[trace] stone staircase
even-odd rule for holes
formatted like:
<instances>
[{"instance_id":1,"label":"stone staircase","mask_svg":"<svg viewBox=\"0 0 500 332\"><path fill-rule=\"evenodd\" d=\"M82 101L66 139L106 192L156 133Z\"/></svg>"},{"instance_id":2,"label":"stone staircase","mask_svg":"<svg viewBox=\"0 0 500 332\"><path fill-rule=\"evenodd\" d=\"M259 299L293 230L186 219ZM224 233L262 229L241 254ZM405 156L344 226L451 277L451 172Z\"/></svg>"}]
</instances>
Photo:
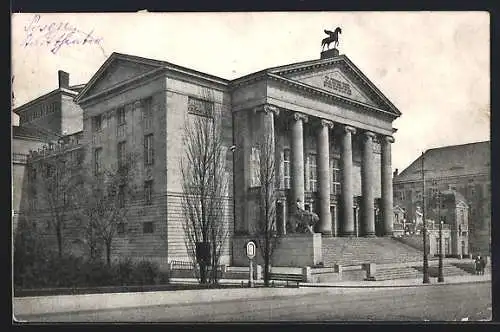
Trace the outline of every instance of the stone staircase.
<instances>
[{"instance_id":1,"label":"stone staircase","mask_svg":"<svg viewBox=\"0 0 500 332\"><path fill-rule=\"evenodd\" d=\"M337 263L344 266L357 265L365 263L385 264L392 263L398 263L417 262L422 260L422 252L408 245L397 241L392 238L383 238L381 237L367 238L360 237L356 238L348 238L337 237L333 238L322 238L322 253L324 266L332 266Z\"/></svg>"},{"instance_id":2,"label":"stone staircase","mask_svg":"<svg viewBox=\"0 0 500 332\"><path fill-rule=\"evenodd\" d=\"M378 281L385 280L402 279L406 279L417 278L423 274L411 266L403 266L401 267L377 268L375 275L375 279Z\"/></svg>"},{"instance_id":3,"label":"stone staircase","mask_svg":"<svg viewBox=\"0 0 500 332\"><path fill-rule=\"evenodd\" d=\"M453 276L464 275L473 274L472 271L467 270L448 263L444 263L443 266L443 276ZM431 265L428 269L429 277L433 278L437 278L439 273L438 266L439 265ZM414 268L419 271L420 276L422 273L423 267L421 266L415 266Z\"/></svg>"}]
</instances>

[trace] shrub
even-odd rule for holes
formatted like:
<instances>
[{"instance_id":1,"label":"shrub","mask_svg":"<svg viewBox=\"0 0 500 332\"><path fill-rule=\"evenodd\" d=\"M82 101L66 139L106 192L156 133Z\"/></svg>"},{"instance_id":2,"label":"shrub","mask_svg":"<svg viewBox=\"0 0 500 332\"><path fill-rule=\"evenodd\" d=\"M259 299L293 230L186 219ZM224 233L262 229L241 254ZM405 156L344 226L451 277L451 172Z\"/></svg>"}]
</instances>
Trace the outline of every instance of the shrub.
<instances>
[{"instance_id":1,"label":"shrub","mask_svg":"<svg viewBox=\"0 0 500 332\"><path fill-rule=\"evenodd\" d=\"M60 257L55 253L46 252L43 258L39 256L28 264L24 263L15 275L15 288L24 289L51 288L60 287L87 287L110 286L149 285L169 283L169 274L161 272L157 263L144 260L135 264L130 258L123 259L113 265L109 266L102 260L97 259L93 260L86 260L80 257L71 256L71 255Z\"/></svg>"},{"instance_id":2,"label":"shrub","mask_svg":"<svg viewBox=\"0 0 500 332\"><path fill-rule=\"evenodd\" d=\"M156 263L144 260L143 260L135 265L133 276L132 280L134 284L139 285L151 285L156 284L156 282L159 278L160 273L158 265Z\"/></svg>"}]
</instances>

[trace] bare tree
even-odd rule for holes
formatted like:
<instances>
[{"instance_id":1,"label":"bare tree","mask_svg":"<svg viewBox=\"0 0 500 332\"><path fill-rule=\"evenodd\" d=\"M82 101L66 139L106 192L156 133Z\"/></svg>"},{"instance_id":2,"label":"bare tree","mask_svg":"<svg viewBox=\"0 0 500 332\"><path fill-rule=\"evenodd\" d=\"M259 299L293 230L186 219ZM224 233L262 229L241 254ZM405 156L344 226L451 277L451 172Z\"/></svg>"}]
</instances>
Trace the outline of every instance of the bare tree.
<instances>
[{"instance_id":1,"label":"bare tree","mask_svg":"<svg viewBox=\"0 0 500 332\"><path fill-rule=\"evenodd\" d=\"M188 253L195 264L199 266L199 279L202 284L218 282L217 268L219 264L222 250L228 236L228 227L226 217L228 178L225 168L225 149L223 145L222 121L221 115L213 111L213 104L208 103L203 106L210 108L212 104L212 109L205 112L208 116L194 115L188 115L183 138L186 153L180 164L183 190L182 203L184 217L183 228L186 236L185 241Z\"/></svg>"},{"instance_id":2,"label":"bare tree","mask_svg":"<svg viewBox=\"0 0 500 332\"><path fill-rule=\"evenodd\" d=\"M75 212L83 219L84 237L88 246L89 246L91 259L96 258L100 243L104 246L107 264L111 265L112 244L120 226L124 227L129 211L130 204L126 203L135 199L138 192L134 179L134 171L137 158L134 154L128 154L115 166L111 166L102 170L99 174L92 174L88 170L84 181L77 192L78 197L74 197L77 205Z\"/></svg>"},{"instance_id":3,"label":"bare tree","mask_svg":"<svg viewBox=\"0 0 500 332\"><path fill-rule=\"evenodd\" d=\"M71 154L63 152L55 152L31 160L28 164L30 181L29 190L31 191L32 203L37 203L30 208L39 211L45 211L49 213L48 223L49 229L53 231L56 238L59 257L63 255L64 226L70 212L73 208L72 199L73 191L80 180L80 172L77 164L70 159Z\"/></svg>"},{"instance_id":4,"label":"bare tree","mask_svg":"<svg viewBox=\"0 0 500 332\"><path fill-rule=\"evenodd\" d=\"M259 187L259 196L260 217L253 232L256 238L257 244L264 261L264 272L263 270L264 285L268 288L270 279L270 269L273 253L279 242L279 238L276 231L276 208L277 194L275 189L276 185L276 164L274 148L274 140L272 134L264 134L259 143L256 150L258 157L258 170L256 175Z\"/></svg>"}]
</instances>

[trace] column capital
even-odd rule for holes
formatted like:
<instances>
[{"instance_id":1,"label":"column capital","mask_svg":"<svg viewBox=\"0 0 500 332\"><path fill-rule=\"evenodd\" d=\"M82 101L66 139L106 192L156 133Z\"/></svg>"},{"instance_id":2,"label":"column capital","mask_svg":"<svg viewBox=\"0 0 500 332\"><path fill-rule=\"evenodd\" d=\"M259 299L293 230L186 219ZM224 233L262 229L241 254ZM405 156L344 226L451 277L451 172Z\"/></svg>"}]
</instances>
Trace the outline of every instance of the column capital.
<instances>
[{"instance_id":1,"label":"column capital","mask_svg":"<svg viewBox=\"0 0 500 332\"><path fill-rule=\"evenodd\" d=\"M253 108L253 112L255 113L259 112L263 112L267 114L267 113L271 112L275 114L275 115L279 115L279 109L275 106L274 106L267 104L262 104L264 105L260 105Z\"/></svg>"},{"instance_id":2,"label":"column capital","mask_svg":"<svg viewBox=\"0 0 500 332\"><path fill-rule=\"evenodd\" d=\"M296 121L301 120L305 123L309 122L308 121L308 116L302 113L296 112L293 115L293 119Z\"/></svg>"},{"instance_id":3,"label":"column capital","mask_svg":"<svg viewBox=\"0 0 500 332\"><path fill-rule=\"evenodd\" d=\"M356 133L356 129L354 127L346 125L343 126L343 130L345 133L349 133L354 134Z\"/></svg>"},{"instance_id":4,"label":"column capital","mask_svg":"<svg viewBox=\"0 0 500 332\"><path fill-rule=\"evenodd\" d=\"M376 134L370 131L364 131L366 132L362 132L364 133L362 134L365 139L372 139L372 140L376 138Z\"/></svg>"},{"instance_id":5,"label":"column capital","mask_svg":"<svg viewBox=\"0 0 500 332\"><path fill-rule=\"evenodd\" d=\"M382 137L382 141L388 143L394 143L395 141L394 137L389 135L390 136L384 136Z\"/></svg>"},{"instance_id":6,"label":"column capital","mask_svg":"<svg viewBox=\"0 0 500 332\"><path fill-rule=\"evenodd\" d=\"M320 125L323 127L328 127L329 129L333 129L334 125L333 121L328 120L324 119L321 119L320 121Z\"/></svg>"}]
</instances>

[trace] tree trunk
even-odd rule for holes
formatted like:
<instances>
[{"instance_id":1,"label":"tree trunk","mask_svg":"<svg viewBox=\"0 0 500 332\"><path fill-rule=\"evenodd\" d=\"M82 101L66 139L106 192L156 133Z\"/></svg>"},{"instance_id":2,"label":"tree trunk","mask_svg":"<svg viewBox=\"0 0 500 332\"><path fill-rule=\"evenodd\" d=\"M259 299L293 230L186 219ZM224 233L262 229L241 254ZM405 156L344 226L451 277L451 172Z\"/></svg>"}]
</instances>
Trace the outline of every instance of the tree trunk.
<instances>
[{"instance_id":1,"label":"tree trunk","mask_svg":"<svg viewBox=\"0 0 500 332\"><path fill-rule=\"evenodd\" d=\"M269 281L270 277L269 272L270 258L269 245L269 241L268 236L266 233L265 246L264 265L264 285L265 287L269 287L270 282Z\"/></svg>"},{"instance_id":2,"label":"tree trunk","mask_svg":"<svg viewBox=\"0 0 500 332\"><path fill-rule=\"evenodd\" d=\"M199 263L200 269L200 280L201 284L206 284L207 282L207 273L206 265L202 262Z\"/></svg>"},{"instance_id":3,"label":"tree trunk","mask_svg":"<svg viewBox=\"0 0 500 332\"><path fill-rule=\"evenodd\" d=\"M111 243L107 242L106 243L106 255L107 265L110 266L111 264Z\"/></svg>"},{"instance_id":4,"label":"tree trunk","mask_svg":"<svg viewBox=\"0 0 500 332\"><path fill-rule=\"evenodd\" d=\"M56 235L58 246L58 254L60 259L62 256L62 250L63 252L62 243L62 236L61 225L59 222L56 226Z\"/></svg>"}]
</instances>

